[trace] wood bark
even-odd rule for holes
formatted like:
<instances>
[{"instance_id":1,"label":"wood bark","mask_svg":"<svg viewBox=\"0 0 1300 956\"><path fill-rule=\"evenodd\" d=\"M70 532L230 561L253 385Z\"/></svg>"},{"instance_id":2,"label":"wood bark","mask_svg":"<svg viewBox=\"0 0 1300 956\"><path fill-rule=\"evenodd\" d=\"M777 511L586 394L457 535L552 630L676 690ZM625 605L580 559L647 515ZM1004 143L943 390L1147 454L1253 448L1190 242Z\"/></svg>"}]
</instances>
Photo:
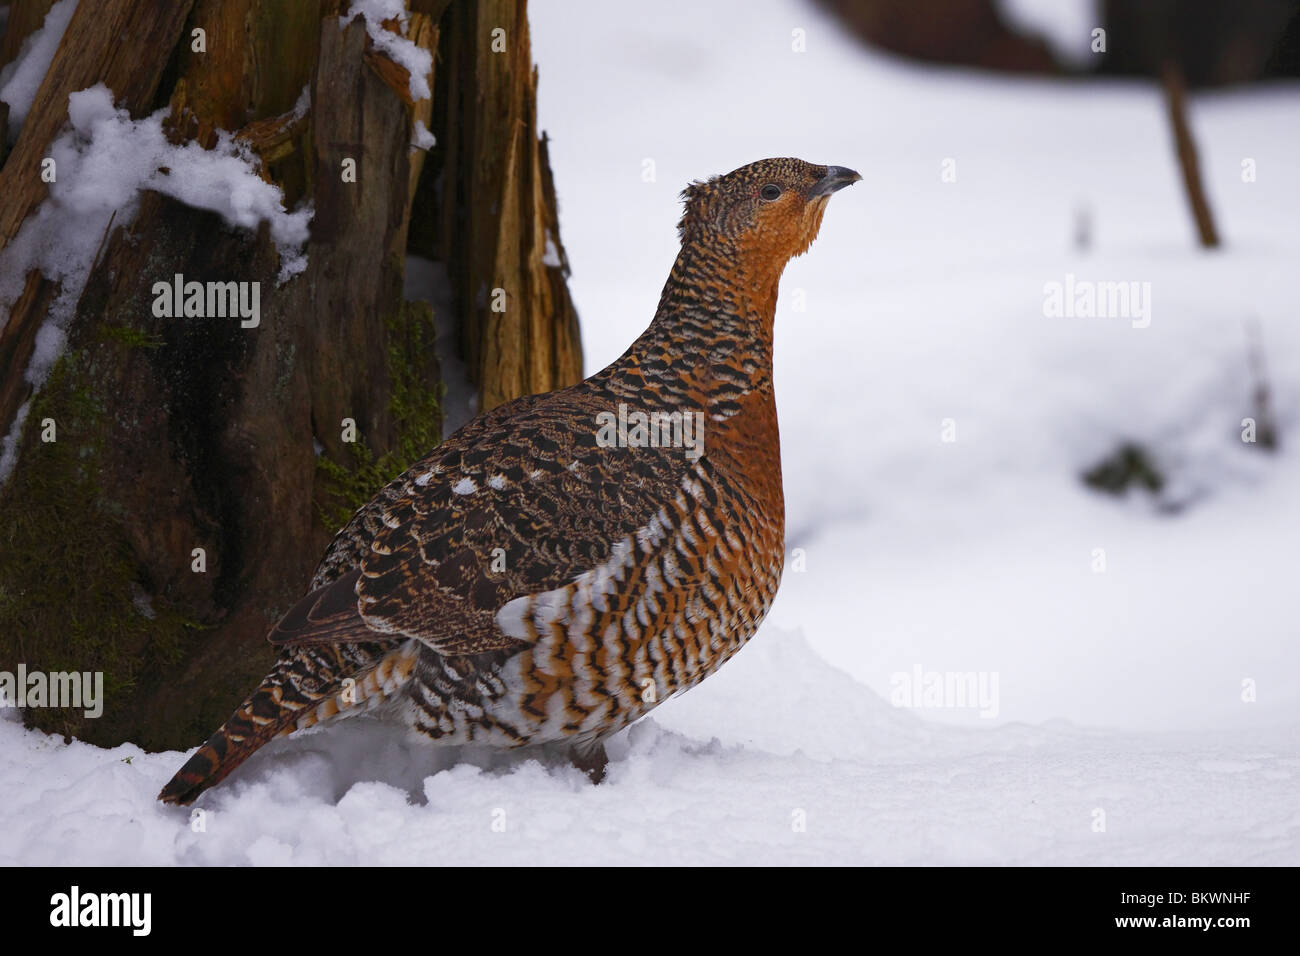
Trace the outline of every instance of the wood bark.
<instances>
[{"instance_id":1,"label":"wood bark","mask_svg":"<svg viewBox=\"0 0 1300 956\"><path fill-rule=\"evenodd\" d=\"M151 105L167 61L145 51L173 49L193 0L107 0L99 4L78 4L17 139L0 172L0 253L46 196L48 187L40 175L40 166L55 135L68 119L68 95L102 81L115 92L117 104L137 116ZM0 370L7 384L0 392L0 422L7 428L31 390L14 371L29 363L38 327L43 321L54 291L47 281L29 277L27 289L0 331ZM23 19L23 29L32 29L31 16Z\"/></svg>"},{"instance_id":2,"label":"wood bark","mask_svg":"<svg viewBox=\"0 0 1300 956\"><path fill-rule=\"evenodd\" d=\"M420 250L444 259L461 311L457 325L485 408L533 390L567 385L582 376L577 319L568 295L546 145L536 129L535 92L523 2L417 0L403 35L438 54L430 81L434 99L411 102L408 73L377 49L360 21L341 29L338 1L210 0L176 3L110 0L78 7L14 151L0 170L0 243L13 236L45 197L38 162L66 119L67 93L104 81L134 116L165 106L172 138L211 147L222 130L233 132L260 158L262 176L283 188L287 205L310 199L314 210L305 271L278 286L279 256L266 228L245 231L163 195L144 193L134 220L111 227L67 330L68 345L42 388L32 396L23 376L56 287L34 272L0 331L0 434L8 430L18 405L31 400L12 477L0 489L0 670L103 671L107 697L103 718L87 719L76 709L28 709L28 723L109 746L128 739L148 748L192 747L224 719L274 659L265 632L302 592L343 511L377 491L383 480L437 443L439 373L427 307L403 301L404 260L415 232ZM262 322L246 330L233 318L155 316L153 284L180 274L188 281L258 282ZM507 312L474 309L474 290L481 281L506 289ZM417 119L438 137L428 154L409 147ZM510 54L492 52L489 26L507 27ZM206 30L206 52L191 49L191 30ZM42 441L44 421L57 424L57 441ZM293 109L306 86L311 100L306 114ZM340 175L346 159L356 162L355 183ZM358 441L346 441L344 420L355 421ZM84 20L94 6L96 31Z\"/></svg>"},{"instance_id":3,"label":"wood bark","mask_svg":"<svg viewBox=\"0 0 1300 956\"><path fill-rule=\"evenodd\" d=\"M458 201L444 205L439 255L448 262L459 312L464 318L462 344L485 411L519 394L549 390L582 377L576 315L563 288L568 269L560 238L544 142L534 135L537 74L531 65L525 2L519 0L472 5L451 5L439 57L450 66L437 107L443 116L462 116L463 124L440 123L451 135L442 154L445 181L456 183Z\"/></svg>"}]
</instances>

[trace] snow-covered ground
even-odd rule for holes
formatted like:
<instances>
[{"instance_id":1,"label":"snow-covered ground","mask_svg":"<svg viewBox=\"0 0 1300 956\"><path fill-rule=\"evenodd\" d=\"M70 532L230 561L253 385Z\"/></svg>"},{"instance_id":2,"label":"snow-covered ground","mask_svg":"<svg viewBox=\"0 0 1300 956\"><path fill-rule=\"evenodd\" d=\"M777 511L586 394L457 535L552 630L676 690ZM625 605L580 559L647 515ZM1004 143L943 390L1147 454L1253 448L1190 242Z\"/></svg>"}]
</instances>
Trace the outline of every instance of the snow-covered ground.
<instances>
[{"instance_id":1,"label":"snow-covered ground","mask_svg":"<svg viewBox=\"0 0 1300 956\"><path fill-rule=\"evenodd\" d=\"M574 770L520 755L452 755L411 748L366 720L272 746L202 802L203 818L152 801L183 756L64 744L0 719L0 862L281 863L882 863L1297 864L1300 860L1300 656L1294 600L1300 521L1300 298L1298 294L1300 87L1197 95L1192 120L1224 249L1197 251L1158 94L1151 86L1016 80L912 66L862 50L812 6L796 0L618 7L587 0L533 0L530 11L540 90L589 371L615 358L648 322L676 249L677 194L686 182L773 155L856 167L865 180L834 197L817 244L786 271L777 323L777 375L791 558L770 622L722 672L619 737L606 783L593 788ZM1045 285L1076 280L1149 283L1149 314L1070 319L1045 315ZM1149 446L1170 482L1159 500L1099 496L1078 478L1127 439ZM1241 419L1253 414L1249 328L1257 326L1282 443L1272 456L1240 441ZM986 697L975 706L894 707L905 690L926 701L927 677L969 674Z\"/></svg>"},{"instance_id":2,"label":"snow-covered ground","mask_svg":"<svg viewBox=\"0 0 1300 956\"><path fill-rule=\"evenodd\" d=\"M1300 813L1294 797L1300 763L1286 734L1149 736L1089 732L1064 725L970 730L933 726L889 704L820 658L798 635L770 628L699 690L666 704L615 741L608 779L593 787L578 770L517 755L455 755L407 746L367 717L274 745L250 760L239 776L202 798L202 814L156 804L155 794L175 770L179 754L146 754L129 744L110 751L24 732L16 722L0 719L0 863L64 863L347 865L848 863L891 864L1083 863L1088 864L1293 864Z\"/></svg>"}]
</instances>

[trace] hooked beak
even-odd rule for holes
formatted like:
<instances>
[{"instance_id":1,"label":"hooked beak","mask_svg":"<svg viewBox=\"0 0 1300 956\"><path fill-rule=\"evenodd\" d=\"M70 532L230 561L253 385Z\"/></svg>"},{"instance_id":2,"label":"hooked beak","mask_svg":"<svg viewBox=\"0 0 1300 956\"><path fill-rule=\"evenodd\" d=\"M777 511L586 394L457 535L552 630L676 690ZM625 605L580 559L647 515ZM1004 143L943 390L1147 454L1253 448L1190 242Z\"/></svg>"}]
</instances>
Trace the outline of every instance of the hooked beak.
<instances>
[{"instance_id":1,"label":"hooked beak","mask_svg":"<svg viewBox=\"0 0 1300 956\"><path fill-rule=\"evenodd\" d=\"M810 198L829 195L843 188L861 180L860 174L849 168L837 166L827 166L825 175L814 185L810 193Z\"/></svg>"}]
</instances>

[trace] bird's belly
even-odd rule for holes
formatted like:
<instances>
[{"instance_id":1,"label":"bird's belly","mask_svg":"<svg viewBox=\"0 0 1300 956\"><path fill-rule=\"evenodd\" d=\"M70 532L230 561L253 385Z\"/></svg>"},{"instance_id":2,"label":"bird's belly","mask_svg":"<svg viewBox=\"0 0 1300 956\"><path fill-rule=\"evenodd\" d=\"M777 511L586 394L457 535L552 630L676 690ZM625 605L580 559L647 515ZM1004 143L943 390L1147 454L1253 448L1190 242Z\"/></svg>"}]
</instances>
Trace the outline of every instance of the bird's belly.
<instances>
[{"instance_id":1,"label":"bird's belly","mask_svg":"<svg viewBox=\"0 0 1300 956\"><path fill-rule=\"evenodd\" d=\"M534 647L513 655L481 655L477 658L437 659L435 667L421 667L412 722L421 732L447 743L479 743L510 748L564 739L582 740L608 735L638 719L671 695L694 686L719 667L753 636L774 598L782 570L782 529L765 527L746 540L733 533L722 533L700 560L698 572L670 587L652 563L636 566L621 588L599 606L562 617L543 631Z\"/></svg>"},{"instance_id":2,"label":"bird's belly","mask_svg":"<svg viewBox=\"0 0 1300 956\"><path fill-rule=\"evenodd\" d=\"M581 632L551 636L508 661L501 677L516 691L502 700L502 716L527 729L527 736L537 741L603 736L635 721L670 696L694 686L716 670L753 636L767 611L779 580L780 568L771 566L723 580L711 588L701 587L670 600L661 595L634 595L627 609L601 616L595 625ZM658 612L647 610L657 603Z\"/></svg>"},{"instance_id":3,"label":"bird's belly","mask_svg":"<svg viewBox=\"0 0 1300 956\"><path fill-rule=\"evenodd\" d=\"M425 736L444 744L480 744L509 748L567 739L580 740L606 736L637 720L668 697L692 687L716 670L753 636L774 598L781 573L780 547L747 552L726 575L694 581L689 588L660 589L643 580L620 594L618 601L600 614L549 629L534 647L513 655L499 653L449 659L428 650L416 670L406 700L400 706L405 721Z\"/></svg>"}]
</instances>

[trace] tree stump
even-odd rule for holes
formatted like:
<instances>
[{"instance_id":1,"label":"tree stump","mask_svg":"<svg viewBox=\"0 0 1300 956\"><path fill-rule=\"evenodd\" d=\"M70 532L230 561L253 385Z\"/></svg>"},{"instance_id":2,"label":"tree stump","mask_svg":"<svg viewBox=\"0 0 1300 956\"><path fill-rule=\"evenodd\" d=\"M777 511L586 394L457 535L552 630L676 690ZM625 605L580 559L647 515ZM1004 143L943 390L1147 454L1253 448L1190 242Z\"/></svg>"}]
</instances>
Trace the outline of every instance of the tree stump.
<instances>
[{"instance_id":1,"label":"tree stump","mask_svg":"<svg viewBox=\"0 0 1300 956\"><path fill-rule=\"evenodd\" d=\"M442 437L441 384L431 309L402 297L408 247L445 262L451 282L458 335L484 410L521 394L567 385L581 378L581 354L545 145L536 125L535 86L523 0L416 0L408 19L382 26L434 55L429 98L413 98L409 75L359 19L343 26L346 3L270 0L109 0L77 7L20 135L0 171L0 278L7 266L5 248L48 198L40 164L68 120L68 95L103 81L135 119L164 108L169 138L210 148L230 133L247 146L263 179L282 188L286 207L309 200L313 210L304 270L280 283L281 260L266 223L252 231L157 192L143 192L133 219L113 222L67 323L65 348L41 387L33 389L24 376L60 285L34 270L0 322L0 435L26 407L13 473L0 488L0 671L103 671L106 700L98 720L75 708L28 708L27 724L107 746L130 740L152 750L192 747L229 714L274 659L265 632L301 594L324 547L347 515ZM160 315L158 283L258 283L259 324L245 328L238 317ZM428 153L411 148L417 120L437 137ZM10 31L39 29L40 17L10 19ZM22 37L5 36L0 50L17 52ZM345 160L355 161L355 180L343 175Z\"/></svg>"}]
</instances>

